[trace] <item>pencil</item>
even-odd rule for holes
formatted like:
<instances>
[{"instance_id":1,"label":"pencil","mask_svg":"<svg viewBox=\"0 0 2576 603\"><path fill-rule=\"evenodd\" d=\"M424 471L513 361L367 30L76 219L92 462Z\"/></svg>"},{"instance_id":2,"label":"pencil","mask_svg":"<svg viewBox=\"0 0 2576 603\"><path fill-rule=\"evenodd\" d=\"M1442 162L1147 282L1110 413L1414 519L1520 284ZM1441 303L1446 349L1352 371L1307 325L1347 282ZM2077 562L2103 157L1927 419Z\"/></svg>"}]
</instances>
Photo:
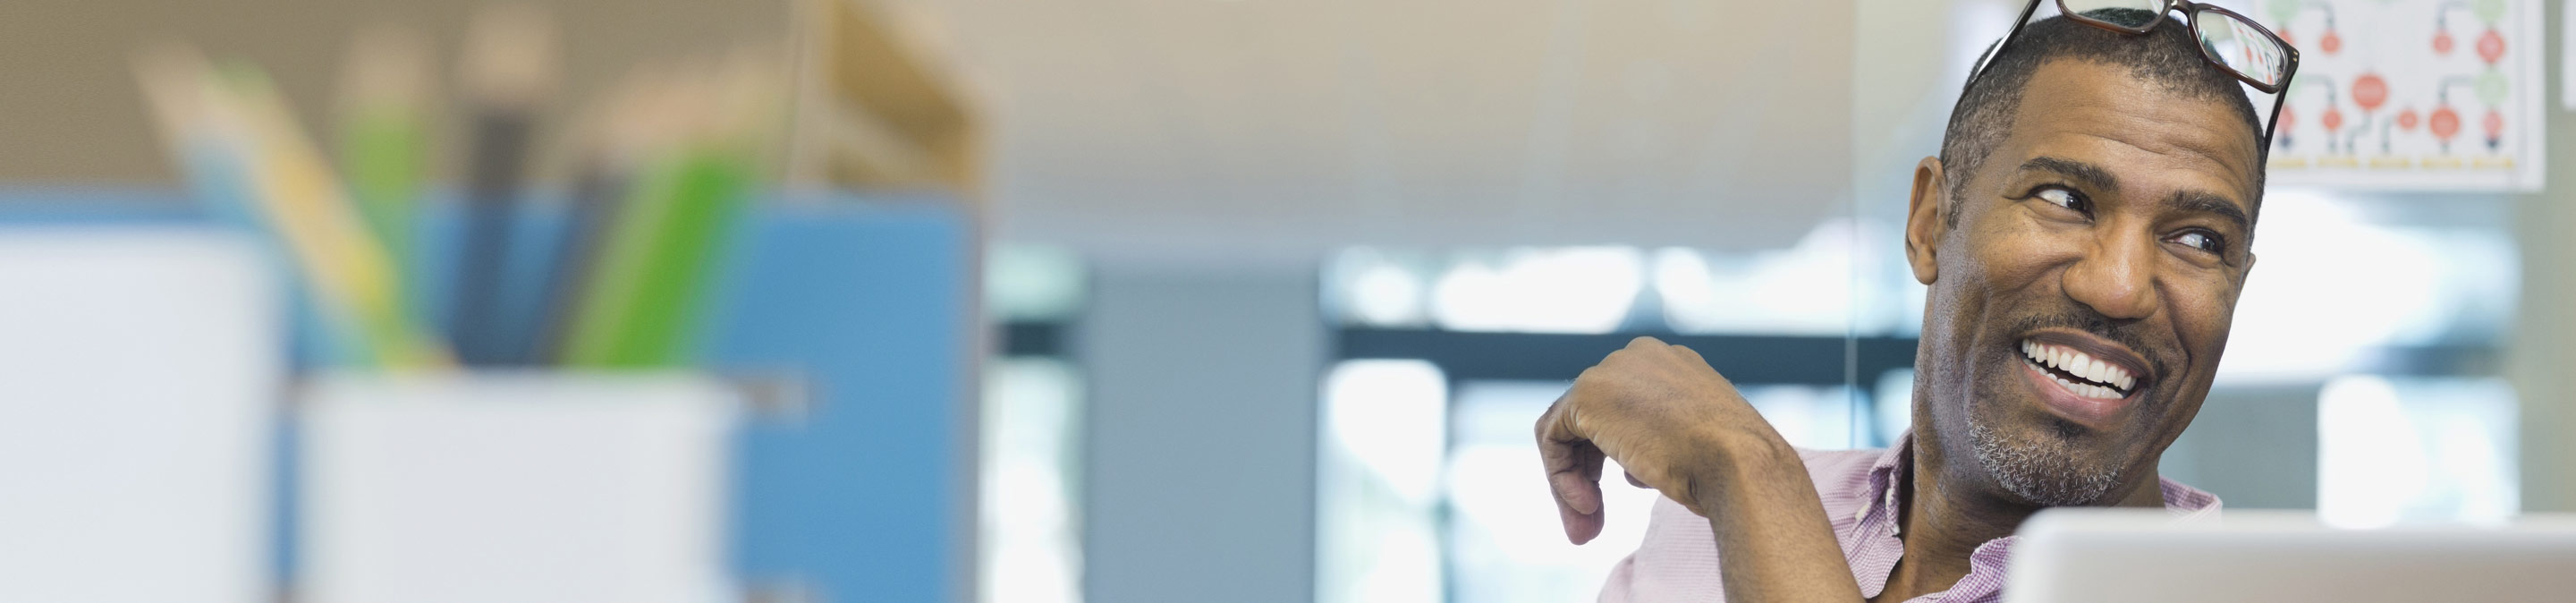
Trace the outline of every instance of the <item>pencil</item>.
<instances>
[{"instance_id":1,"label":"pencil","mask_svg":"<svg viewBox=\"0 0 2576 603\"><path fill-rule=\"evenodd\" d=\"M210 98L218 92L210 64L192 48L173 44L148 48L134 57L136 76L174 161L185 174L192 199L205 209L214 223L247 234L262 260L272 267L290 296L317 311L296 313L297 346L318 366L349 366L362 364L363 345L353 340L339 315L331 314L302 277L289 251L267 232L248 172L247 146L217 124Z\"/></svg>"},{"instance_id":2,"label":"pencil","mask_svg":"<svg viewBox=\"0 0 2576 603\"><path fill-rule=\"evenodd\" d=\"M382 242L396 267L405 275L414 274L414 214L426 164L428 140L424 108L431 68L426 40L411 31L388 28L364 31L354 38L343 81L338 117L341 167L347 178L351 196L374 235Z\"/></svg>"},{"instance_id":3,"label":"pencil","mask_svg":"<svg viewBox=\"0 0 2576 603\"><path fill-rule=\"evenodd\" d=\"M462 67L472 125L464 222L464 237L454 290L452 319L448 327L461 357L469 366L523 365L531 348L528 325L514 325L506 312L507 266L512 253L510 233L514 227L524 183L523 174L536 111L552 76L551 27L544 14L526 6L511 5L478 12L470 30Z\"/></svg>"},{"instance_id":4,"label":"pencil","mask_svg":"<svg viewBox=\"0 0 2576 603\"><path fill-rule=\"evenodd\" d=\"M679 98L687 100L679 110L695 132L676 156L668 158L639 183L621 212L583 302L568 349L568 363L581 366L625 368L672 366L690 361L700 317L732 227L746 201L754 177L754 143L731 113L747 104L730 95L759 95L741 86L757 83L728 70L713 78L702 76Z\"/></svg>"},{"instance_id":5,"label":"pencil","mask_svg":"<svg viewBox=\"0 0 2576 603\"><path fill-rule=\"evenodd\" d=\"M254 230L260 225L244 193L248 186L245 168L233 145L221 136L208 107L211 68L204 57L189 48L172 45L152 47L137 54L133 61L137 77L154 120L175 161L188 177L192 194L205 204L218 222Z\"/></svg>"},{"instance_id":6,"label":"pencil","mask_svg":"<svg viewBox=\"0 0 2576 603\"><path fill-rule=\"evenodd\" d=\"M376 239L319 151L302 132L265 74L247 65L233 65L218 74L223 94L209 95L214 123L241 146L247 173L264 223L294 256L320 307L361 355L357 361L368 365L399 369L442 368L453 364L445 350L424 336L412 319L399 275L382 243Z\"/></svg>"},{"instance_id":7,"label":"pencil","mask_svg":"<svg viewBox=\"0 0 2576 603\"><path fill-rule=\"evenodd\" d=\"M604 254L609 227L618 219L624 195L632 191L631 183L647 153L665 146L659 124L667 123L671 117L659 109L663 98L659 75L644 69L621 83L594 112L580 150L573 190L551 267L544 280L545 292L539 304L544 313L532 358L547 365L565 363L569 340L596 267Z\"/></svg>"}]
</instances>

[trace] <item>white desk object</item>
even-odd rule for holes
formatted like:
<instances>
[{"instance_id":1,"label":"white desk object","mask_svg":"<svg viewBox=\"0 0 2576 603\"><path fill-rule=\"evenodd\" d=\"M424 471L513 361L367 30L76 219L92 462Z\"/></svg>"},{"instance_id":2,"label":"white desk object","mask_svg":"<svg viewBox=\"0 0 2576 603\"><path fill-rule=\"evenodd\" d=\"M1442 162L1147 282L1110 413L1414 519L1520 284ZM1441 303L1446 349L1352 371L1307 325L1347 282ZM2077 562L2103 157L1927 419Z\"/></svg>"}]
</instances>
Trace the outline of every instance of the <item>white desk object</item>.
<instances>
[{"instance_id":1,"label":"white desk object","mask_svg":"<svg viewBox=\"0 0 2576 603\"><path fill-rule=\"evenodd\" d=\"M739 395L714 379L686 374L569 375L550 372L427 377L327 377L312 384L302 408L302 559L298 600L326 603L530 602L705 603L740 600L740 591L726 573L726 502Z\"/></svg>"},{"instance_id":2,"label":"white desk object","mask_svg":"<svg viewBox=\"0 0 2576 603\"><path fill-rule=\"evenodd\" d=\"M0 230L0 601L171 602L247 603L272 600L274 431L284 375L283 312L272 277L249 242L208 229L127 227L17 227Z\"/></svg>"},{"instance_id":3,"label":"white desk object","mask_svg":"<svg viewBox=\"0 0 2576 603\"><path fill-rule=\"evenodd\" d=\"M2074 601L2108 603L2333 601L2359 603L2433 601L2559 601L2576 592L2576 519L2560 516L2527 516L2509 525L2488 527L2400 527L2360 530L2330 528L2317 522L2310 513L2283 511L2226 511L2215 521L2175 524L2163 510L2058 509L2044 512L2025 523L2013 548L2004 600L2008 603Z\"/></svg>"}]
</instances>

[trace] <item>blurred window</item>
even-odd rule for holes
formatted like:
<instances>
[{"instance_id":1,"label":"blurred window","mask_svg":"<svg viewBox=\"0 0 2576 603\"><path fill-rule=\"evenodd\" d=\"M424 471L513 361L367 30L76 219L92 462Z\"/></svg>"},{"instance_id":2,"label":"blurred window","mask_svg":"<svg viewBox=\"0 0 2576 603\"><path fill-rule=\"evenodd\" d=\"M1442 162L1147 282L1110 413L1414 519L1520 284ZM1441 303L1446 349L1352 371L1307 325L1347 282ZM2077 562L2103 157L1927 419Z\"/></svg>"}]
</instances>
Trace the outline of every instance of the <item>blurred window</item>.
<instances>
[{"instance_id":1,"label":"blurred window","mask_svg":"<svg viewBox=\"0 0 2576 603\"><path fill-rule=\"evenodd\" d=\"M2493 378L2415 378L2357 375L2334 378L2320 391L2317 424L2319 432L2318 515L2329 524L2350 528L2380 527L2405 522L2448 521L2495 524L2513 516L2519 507L2515 436L2517 399L2510 385Z\"/></svg>"},{"instance_id":2,"label":"blurred window","mask_svg":"<svg viewBox=\"0 0 2576 603\"><path fill-rule=\"evenodd\" d=\"M1045 247L998 245L989 250L985 272L985 305L1001 340L984 366L979 513L979 591L982 601L1020 603L1077 603L1081 602L1080 483L1081 443L1078 438L1084 388L1081 372L1066 348L1065 334L1085 299L1085 273L1079 259L1068 251Z\"/></svg>"},{"instance_id":3,"label":"blurred window","mask_svg":"<svg viewBox=\"0 0 2576 603\"><path fill-rule=\"evenodd\" d=\"M1541 477L1532 429L1536 417L1564 391L1562 381L1491 381L1462 384L1455 404L1454 441L1447 454L1445 542L1452 557L1448 570L1457 590L1455 601L1552 603L1593 599L1611 568L1642 542L1648 514L1658 496L1652 491L1626 485L1615 462L1605 467L1604 508L1609 520L1601 536L1581 547L1568 544L1551 495Z\"/></svg>"},{"instance_id":4,"label":"blurred window","mask_svg":"<svg viewBox=\"0 0 2576 603\"><path fill-rule=\"evenodd\" d=\"M1352 360L1335 364L1324 377L1321 455L1318 471L1317 584L1319 601L1443 601L1442 556L1437 523L1450 407L1447 381L1438 368L1418 360Z\"/></svg>"}]
</instances>

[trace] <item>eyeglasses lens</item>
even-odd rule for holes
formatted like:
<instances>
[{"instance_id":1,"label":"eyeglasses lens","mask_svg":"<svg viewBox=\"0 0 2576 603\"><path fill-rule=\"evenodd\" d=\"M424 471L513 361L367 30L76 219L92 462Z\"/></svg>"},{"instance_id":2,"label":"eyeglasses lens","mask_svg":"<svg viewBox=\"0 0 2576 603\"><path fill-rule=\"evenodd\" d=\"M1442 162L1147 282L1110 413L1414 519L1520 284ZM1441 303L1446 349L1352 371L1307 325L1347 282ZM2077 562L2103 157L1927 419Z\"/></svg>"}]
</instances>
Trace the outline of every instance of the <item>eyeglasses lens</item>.
<instances>
[{"instance_id":1,"label":"eyeglasses lens","mask_svg":"<svg viewBox=\"0 0 2576 603\"><path fill-rule=\"evenodd\" d=\"M2279 86L2286 71L2286 51L2271 38L2261 33L2254 24L2226 14L2209 11L2199 11L2194 16L2199 42L2208 56L2248 79L2264 86Z\"/></svg>"}]
</instances>

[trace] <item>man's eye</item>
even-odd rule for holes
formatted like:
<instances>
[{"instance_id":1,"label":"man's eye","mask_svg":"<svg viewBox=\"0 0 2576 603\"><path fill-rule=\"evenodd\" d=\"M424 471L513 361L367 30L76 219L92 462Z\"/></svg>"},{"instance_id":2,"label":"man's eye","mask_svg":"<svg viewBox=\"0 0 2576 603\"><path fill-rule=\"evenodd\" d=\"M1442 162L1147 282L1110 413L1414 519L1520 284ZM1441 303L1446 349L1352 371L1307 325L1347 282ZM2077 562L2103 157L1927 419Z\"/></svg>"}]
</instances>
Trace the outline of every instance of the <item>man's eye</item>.
<instances>
[{"instance_id":1,"label":"man's eye","mask_svg":"<svg viewBox=\"0 0 2576 603\"><path fill-rule=\"evenodd\" d=\"M2224 244L2223 240L2212 234L2200 231L2188 231L2171 238L2174 242L2200 249L2214 254L2222 253Z\"/></svg>"},{"instance_id":2,"label":"man's eye","mask_svg":"<svg viewBox=\"0 0 2576 603\"><path fill-rule=\"evenodd\" d=\"M2066 188L2054 186L2046 186L2037 190L2032 194L2045 201L2066 208L2089 214L2091 209L2089 201L2080 194Z\"/></svg>"}]
</instances>

